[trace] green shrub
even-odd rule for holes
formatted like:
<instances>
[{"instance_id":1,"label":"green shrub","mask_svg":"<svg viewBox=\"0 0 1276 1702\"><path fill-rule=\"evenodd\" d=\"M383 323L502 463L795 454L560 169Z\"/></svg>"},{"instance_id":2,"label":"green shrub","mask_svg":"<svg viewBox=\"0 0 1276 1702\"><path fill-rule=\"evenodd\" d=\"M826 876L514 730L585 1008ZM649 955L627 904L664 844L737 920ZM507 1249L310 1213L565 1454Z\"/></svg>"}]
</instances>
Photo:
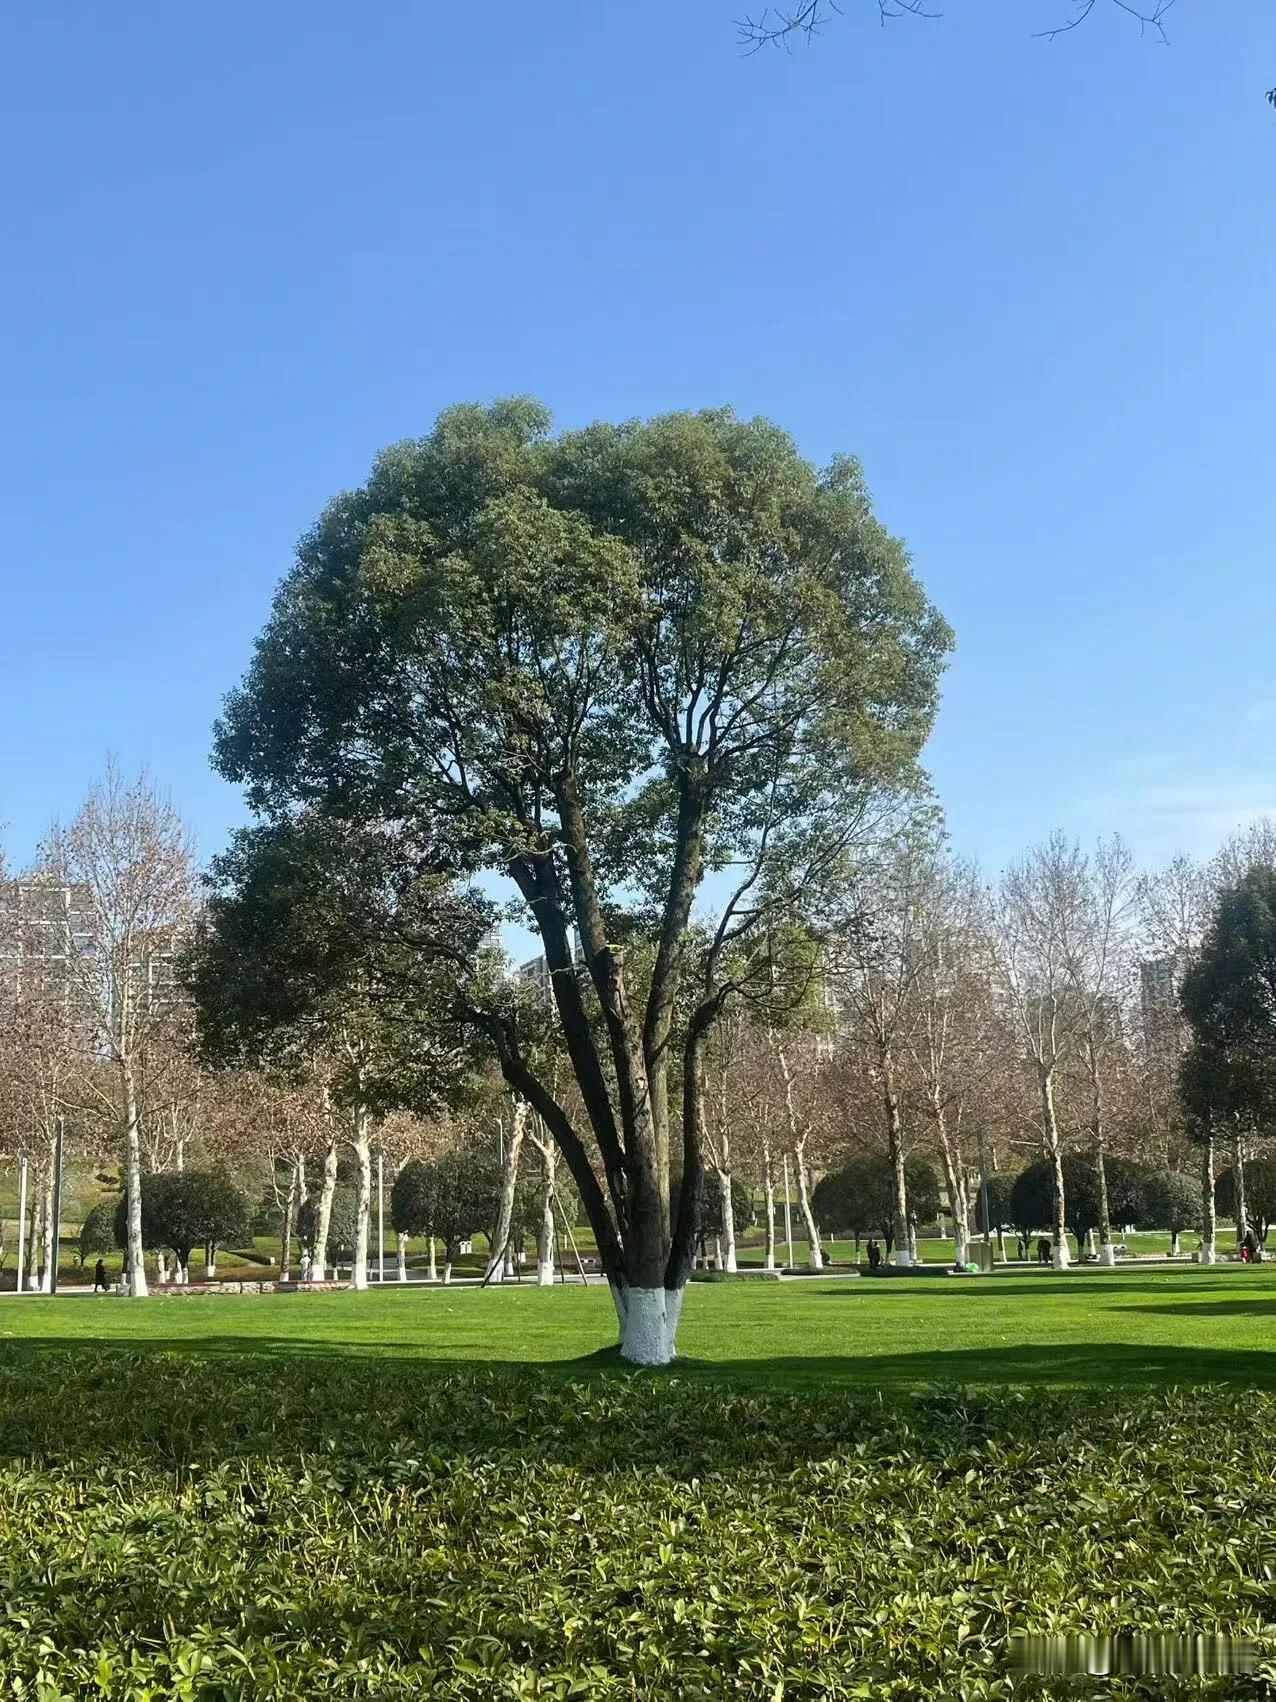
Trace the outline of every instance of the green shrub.
<instances>
[{"instance_id":1,"label":"green shrub","mask_svg":"<svg viewBox=\"0 0 1276 1702\"><path fill-rule=\"evenodd\" d=\"M1005 1640L1012 1630L1254 1633L1263 1649L1276 1556L1276 1478L1270 1448L1276 1397L1252 1394L1239 1418L1234 1391L1144 1396L930 1392L892 1402L864 1394L746 1392L670 1376L600 1376L581 1382L536 1372L435 1372L382 1358L206 1357L96 1350L44 1353L0 1351L1 1664L8 1693L43 1698L475 1698L849 1698L1174 1695L1168 1682L1140 1691L1127 1679L1013 1686L1004 1675ZM1215 1695L1264 1694L1232 1678Z\"/></svg>"}]
</instances>

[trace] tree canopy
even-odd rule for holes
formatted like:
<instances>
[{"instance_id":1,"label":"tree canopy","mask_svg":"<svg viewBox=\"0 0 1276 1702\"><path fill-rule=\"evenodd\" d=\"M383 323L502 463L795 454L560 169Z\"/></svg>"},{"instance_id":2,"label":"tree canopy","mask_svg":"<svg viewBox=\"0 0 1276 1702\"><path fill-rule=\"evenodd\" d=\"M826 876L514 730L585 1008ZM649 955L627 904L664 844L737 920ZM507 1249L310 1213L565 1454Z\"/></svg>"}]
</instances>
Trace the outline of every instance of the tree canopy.
<instances>
[{"instance_id":1,"label":"tree canopy","mask_svg":"<svg viewBox=\"0 0 1276 1702\"><path fill-rule=\"evenodd\" d=\"M453 1014L488 1036L510 1086L530 1102L558 1141L591 1222L624 1326L631 1294L682 1288L691 1259L703 1172L698 1089L704 1034L776 933L811 911L884 790L914 788L951 634L910 573L906 551L875 519L858 464L843 457L816 471L775 425L717 410L553 435L540 405L520 399L447 410L428 436L386 450L363 488L337 497L301 545L243 688L231 698L217 735L216 762L268 824L313 815L385 859L383 918L420 957L450 965ZM501 990L474 973L473 935L454 908L478 876L506 878L543 943L561 1040L579 1091L574 1110L539 1072L522 1017ZM705 950L690 953L692 904L711 871L724 877L723 914ZM682 1190L670 1199L670 1078L681 1088Z\"/></svg>"}]
</instances>

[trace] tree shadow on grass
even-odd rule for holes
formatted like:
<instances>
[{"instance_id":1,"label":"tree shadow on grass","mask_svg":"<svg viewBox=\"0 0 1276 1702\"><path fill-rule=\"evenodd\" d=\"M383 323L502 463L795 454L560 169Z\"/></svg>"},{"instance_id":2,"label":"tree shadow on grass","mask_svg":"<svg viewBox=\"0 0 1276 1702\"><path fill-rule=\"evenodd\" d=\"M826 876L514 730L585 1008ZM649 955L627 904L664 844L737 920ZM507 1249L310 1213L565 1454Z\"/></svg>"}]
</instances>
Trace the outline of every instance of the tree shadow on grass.
<instances>
[{"instance_id":1,"label":"tree shadow on grass","mask_svg":"<svg viewBox=\"0 0 1276 1702\"><path fill-rule=\"evenodd\" d=\"M36 1339L0 1350L0 1461L33 1461L42 1467L86 1469L139 1462L184 1473L250 1459L354 1458L371 1471L396 1470L405 1459L491 1455L514 1462L602 1470L648 1467L677 1475L780 1467L828 1457L847 1447L945 1449L993 1436L1055 1447L1072 1428L1088 1434L1133 1409L1153 1425L1167 1403L1192 1416L1236 1404L1232 1389L1276 1390L1276 1353L1102 1343L1025 1346L869 1356L765 1357L723 1363L681 1359L667 1371L645 1372L622 1366L613 1349L554 1364L431 1361L401 1353L349 1353L332 1341L302 1348L294 1341L219 1337L166 1341L149 1337L103 1345Z\"/></svg>"},{"instance_id":2,"label":"tree shadow on grass","mask_svg":"<svg viewBox=\"0 0 1276 1702\"><path fill-rule=\"evenodd\" d=\"M1276 1300L1256 1297L1212 1300L1204 1299L1193 1302L1178 1303L1174 1302L1141 1303L1128 1309L1155 1315L1175 1315L1188 1317L1235 1316L1253 1318L1276 1317Z\"/></svg>"}]
</instances>

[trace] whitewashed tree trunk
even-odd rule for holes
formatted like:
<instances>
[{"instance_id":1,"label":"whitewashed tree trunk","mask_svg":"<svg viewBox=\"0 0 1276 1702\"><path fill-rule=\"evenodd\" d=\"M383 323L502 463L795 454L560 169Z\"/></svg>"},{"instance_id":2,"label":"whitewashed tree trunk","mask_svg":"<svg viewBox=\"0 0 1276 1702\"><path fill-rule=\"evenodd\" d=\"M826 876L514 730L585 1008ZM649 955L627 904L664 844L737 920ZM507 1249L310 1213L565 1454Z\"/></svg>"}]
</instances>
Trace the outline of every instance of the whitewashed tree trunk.
<instances>
[{"instance_id":1,"label":"whitewashed tree trunk","mask_svg":"<svg viewBox=\"0 0 1276 1702\"><path fill-rule=\"evenodd\" d=\"M40 1293L53 1293L53 1282L58 1250L55 1244L55 1216L53 1203L56 1184L55 1169L51 1153L44 1184L44 1196L42 1202L42 1268Z\"/></svg>"},{"instance_id":2,"label":"whitewashed tree trunk","mask_svg":"<svg viewBox=\"0 0 1276 1702\"><path fill-rule=\"evenodd\" d=\"M445 1261L442 1279L444 1285L450 1285L452 1278L452 1263L451 1258L445 1256Z\"/></svg>"},{"instance_id":3,"label":"whitewashed tree trunk","mask_svg":"<svg viewBox=\"0 0 1276 1702\"><path fill-rule=\"evenodd\" d=\"M1198 1257L1200 1263L1212 1265L1216 1262L1216 1245L1217 1227L1215 1201L1214 1144L1212 1135L1206 1137L1202 1158L1203 1231L1201 1247Z\"/></svg>"},{"instance_id":4,"label":"whitewashed tree trunk","mask_svg":"<svg viewBox=\"0 0 1276 1702\"><path fill-rule=\"evenodd\" d=\"M1069 1268L1071 1261L1067 1238L1065 1189L1062 1165L1062 1150L1054 1100L1053 1069L1039 1070L1039 1077L1046 1156L1051 1168L1053 1183L1053 1246L1052 1261L1054 1268L1060 1270Z\"/></svg>"},{"instance_id":5,"label":"whitewashed tree trunk","mask_svg":"<svg viewBox=\"0 0 1276 1702\"><path fill-rule=\"evenodd\" d=\"M942 1164L952 1213L955 1246L954 1263L965 1267L969 1259L969 1218L965 1184L965 1174L960 1151L949 1130L944 1103L938 1091L933 1089L931 1094L932 1116L935 1122Z\"/></svg>"},{"instance_id":6,"label":"whitewashed tree trunk","mask_svg":"<svg viewBox=\"0 0 1276 1702\"><path fill-rule=\"evenodd\" d=\"M789 1126L790 1142L794 1157L800 1211L807 1231L809 1269L818 1270L823 1268L824 1261L820 1237L811 1206L808 1176L805 1159L805 1149L809 1131L801 1130L795 1100L795 1081L784 1049L776 1046L775 1053L783 1081L787 1121Z\"/></svg>"},{"instance_id":7,"label":"whitewashed tree trunk","mask_svg":"<svg viewBox=\"0 0 1276 1702\"><path fill-rule=\"evenodd\" d=\"M525 1101L514 1101L509 1138L505 1147L497 1221L485 1273L486 1281L501 1281L513 1274L512 1260L508 1256L509 1252L521 1149L530 1108Z\"/></svg>"},{"instance_id":8,"label":"whitewashed tree trunk","mask_svg":"<svg viewBox=\"0 0 1276 1702\"><path fill-rule=\"evenodd\" d=\"M158 1250L156 1257L156 1280L158 1285L163 1286L167 1285L168 1281L167 1259L163 1250Z\"/></svg>"},{"instance_id":9,"label":"whitewashed tree trunk","mask_svg":"<svg viewBox=\"0 0 1276 1702\"><path fill-rule=\"evenodd\" d=\"M1173 1229L1172 1234L1170 1254L1171 1257L1180 1257L1180 1232Z\"/></svg>"},{"instance_id":10,"label":"whitewashed tree trunk","mask_svg":"<svg viewBox=\"0 0 1276 1702\"><path fill-rule=\"evenodd\" d=\"M769 1140L763 1142L763 1178L765 1205L764 1269L775 1270L775 1213L776 1207L772 1158Z\"/></svg>"},{"instance_id":11,"label":"whitewashed tree trunk","mask_svg":"<svg viewBox=\"0 0 1276 1702\"><path fill-rule=\"evenodd\" d=\"M675 1355L675 1345L685 1289L636 1288L614 1283L611 1289L620 1327L620 1356L630 1363L647 1366L662 1366L670 1363Z\"/></svg>"},{"instance_id":12,"label":"whitewashed tree trunk","mask_svg":"<svg viewBox=\"0 0 1276 1702\"><path fill-rule=\"evenodd\" d=\"M206 1245L205 1252L205 1281L211 1281L216 1279L216 1246L211 1242Z\"/></svg>"},{"instance_id":13,"label":"whitewashed tree trunk","mask_svg":"<svg viewBox=\"0 0 1276 1702\"><path fill-rule=\"evenodd\" d=\"M400 1231L397 1235L397 1280L401 1283L407 1282L407 1255L408 1237L406 1232Z\"/></svg>"},{"instance_id":14,"label":"whitewashed tree trunk","mask_svg":"<svg viewBox=\"0 0 1276 1702\"><path fill-rule=\"evenodd\" d=\"M539 1147L543 1168L540 1224L538 1238L537 1279L538 1286L552 1286L554 1281L554 1263L556 1230L554 1209L557 1150L551 1139Z\"/></svg>"},{"instance_id":15,"label":"whitewashed tree trunk","mask_svg":"<svg viewBox=\"0 0 1276 1702\"><path fill-rule=\"evenodd\" d=\"M427 1276L430 1281L438 1281L438 1272L436 1260L436 1242L434 1234L429 1234L428 1239L428 1261Z\"/></svg>"},{"instance_id":16,"label":"whitewashed tree trunk","mask_svg":"<svg viewBox=\"0 0 1276 1702\"><path fill-rule=\"evenodd\" d=\"M321 1185L315 1215L315 1231L308 1280L324 1282L328 1263L327 1254L331 1218L337 1180L338 1156L336 1131L330 1128L329 1139L325 1150Z\"/></svg>"},{"instance_id":17,"label":"whitewashed tree trunk","mask_svg":"<svg viewBox=\"0 0 1276 1702\"><path fill-rule=\"evenodd\" d=\"M1238 1245L1243 1242L1250 1226L1246 1195L1243 1147L1239 1129L1234 1129L1232 1143L1235 1221Z\"/></svg>"},{"instance_id":18,"label":"whitewashed tree trunk","mask_svg":"<svg viewBox=\"0 0 1276 1702\"><path fill-rule=\"evenodd\" d=\"M124 1157L126 1208L126 1248L125 1269L129 1294L135 1298L147 1298L148 1289L142 1240L140 1115L135 1082L131 1066L125 1062L121 1067L124 1109Z\"/></svg>"},{"instance_id":19,"label":"whitewashed tree trunk","mask_svg":"<svg viewBox=\"0 0 1276 1702\"><path fill-rule=\"evenodd\" d=\"M804 1134L794 1148L796 1178L799 1206L807 1232L809 1252L808 1257L809 1268L817 1271L823 1269L824 1263L823 1249L810 1198L809 1176L805 1160L806 1138Z\"/></svg>"},{"instance_id":20,"label":"whitewashed tree trunk","mask_svg":"<svg viewBox=\"0 0 1276 1702\"><path fill-rule=\"evenodd\" d=\"M32 1176L32 1192L27 1259L27 1286L29 1291L35 1292L40 1290L41 1267L43 1244L43 1214L44 1194L40 1171L37 1167Z\"/></svg>"},{"instance_id":21,"label":"whitewashed tree trunk","mask_svg":"<svg viewBox=\"0 0 1276 1702\"><path fill-rule=\"evenodd\" d=\"M290 1279L294 1230L298 1205L299 1184L298 1171L304 1161L298 1154L291 1168L288 1192L285 1207L284 1227L281 1248L280 1280L287 1283Z\"/></svg>"},{"instance_id":22,"label":"whitewashed tree trunk","mask_svg":"<svg viewBox=\"0 0 1276 1702\"><path fill-rule=\"evenodd\" d=\"M722 1142L723 1161L727 1168L717 1170L721 1198L722 1234L721 1239L722 1255L722 1268L728 1272L734 1272L738 1270L736 1235L732 1189L732 1175L729 1165L729 1150L725 1137Z\"/></svg>"},{"instance_id":23,"label":"whitewashed tree trunk","mask_svg":"<svg viewBox=\"0 0 1276 1702\"><path fill-rule=\"evenodd\" d=\"M894 1244L894 1263L905 1268L913 1263L914 1256L910 1233L902 1123L894 1077L893 1056L888 1046L878 1044L889 1156L892 1168L893 1190L893 1211L892 1236Z\"/></svg>"},{"instance_id":24,"label":"whitewashed tree trunk","mask_svg":"<svg viewBox=\"0 0 1276 1702\"><path fill-rule=\"evenodd\" d=\"M364 1291L368 1288L368 1256L371 1198L371 1170L367 1107L360 1102L354 1107L351 1143L356 1161L355 1224L355 1243L350 1285L353 1290Z\"/></svg>"}]
</instances>

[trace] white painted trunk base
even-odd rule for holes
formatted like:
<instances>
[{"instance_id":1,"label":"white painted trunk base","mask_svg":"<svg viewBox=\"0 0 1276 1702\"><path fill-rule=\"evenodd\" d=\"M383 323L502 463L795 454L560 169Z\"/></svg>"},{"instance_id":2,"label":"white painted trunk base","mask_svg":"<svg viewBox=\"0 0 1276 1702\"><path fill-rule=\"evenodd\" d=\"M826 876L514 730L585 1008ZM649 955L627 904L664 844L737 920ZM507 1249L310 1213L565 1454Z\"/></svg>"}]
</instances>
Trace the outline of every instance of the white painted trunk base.
<instances>
[{"instance_id":1,"label":"white painted trunk base","mask_svg":"<svg viewBox=\"0 0 1276 1702\"><path fill-rule=\"evenodd\" d=\"M553 1286L555 1273L552 1261L539 1260L537 1267L537 1284L542 1287Z\"/></svg>"},{"instance_id":2,"label":"white painted trunk base","mask_svg":"<svg viewBox=\"0 0 1276 1702\"><path fill-rule=\"evenodd\" d=\"M913 1262L911 1254L907 1247L900 1247L894 1252L892 1263L899 1268L909 1268Z\"/></svg>"},{"instance_id":3,"label":"white painted trunk base","mask_svg":"<svg viewBox=\"0 0 1276 1702\"><path fill-rule=\"evenodd\" d=\"M1055 1270L1066 1270L1070 1268L1071 1262L1070 1252L1065 1241L1057 1239L1054 1244L1052 1256L1052 1265Z\"/></svg>"},{"instance_id":4,"label":"white painted trunk base","mask_svg":"<svg viewBox=\"0 0 1276 1702\"><path fill-rule=\"evenodd\" d=\"M676 1336L685 1289L620 1287L613 1285L612 1293L620 1325L620 1352L623 1359L636 1365L661 1366L670 1363L675 1355Z\"/></svg>"},{"instance_id":5,"label":"white painted trunk base","mask_svg":"<svg viewBox=\"0 0 1276 1702\"><path fill-rule=\"evenodd\" d=\"M1099 1246L1098 1262L1101 1266L1113 1267L1118 1263L1114 1245L1110 1241Z\"/></svg>"},{"instance_id":6,"label":"white painted trunk base","mask_svg":"<svg viewBox=\"0 0 1276 1702\"><path fill-rule=\"evenodd\" d=\"M1196 1262L1207 1265L1212 1265L1216 1263L1216 1250L1215 1243L1211 1240L1203 1242L1198 1252L1194 1255Z\"/></svg>"}]
</instances>

